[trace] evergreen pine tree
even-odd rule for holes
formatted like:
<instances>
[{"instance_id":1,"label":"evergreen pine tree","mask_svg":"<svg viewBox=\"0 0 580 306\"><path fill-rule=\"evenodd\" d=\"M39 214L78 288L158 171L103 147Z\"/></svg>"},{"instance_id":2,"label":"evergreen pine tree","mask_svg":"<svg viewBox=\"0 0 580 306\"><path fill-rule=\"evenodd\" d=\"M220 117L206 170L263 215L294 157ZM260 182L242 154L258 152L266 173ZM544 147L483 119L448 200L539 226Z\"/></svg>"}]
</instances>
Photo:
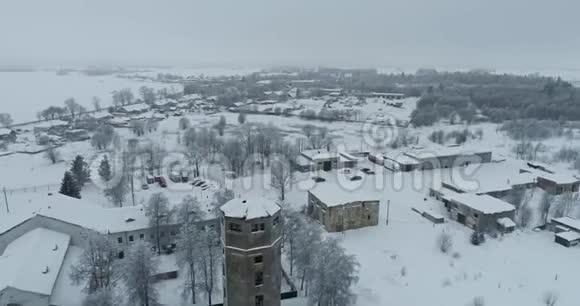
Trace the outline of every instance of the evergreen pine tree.
<instances>
[{"instance_id":1,"label":"evergreen pine tree","mask_svg":"<svg viewBox=\"0 0 580 306\"><path fill-rule=\"evenodd\" d=\"M77 155L74 161L70 171L74 177L80 188L82 188L87 181L89 181L90 177L90 170L88 165L84 160L82 156L78 155Z\"/></svg>"},{"instance_id":2,"label":"evergreen pine tree","mask_svg":"<svg viewBox=\"0 0 580 306\"><path fill-rule=\"evenodd\" d=\"M72 197L80 199L81 198L80 191L78 184L74 178L73 174L70 173L72 172L66 171L64 175L59 193Z\"/></svg>"},{"instance_id":3,"label":"evergreen pine tree","mask_svg":"<svg viewBox=\"0 0 580 306\"><path fill-rule=\"evenodd\" d=\"M109 161L106 155L102 161L101 161L98 172L100 174L99 175L104 182L108 182L112 177L112 173Z\"/></svg>"}]
</instances>

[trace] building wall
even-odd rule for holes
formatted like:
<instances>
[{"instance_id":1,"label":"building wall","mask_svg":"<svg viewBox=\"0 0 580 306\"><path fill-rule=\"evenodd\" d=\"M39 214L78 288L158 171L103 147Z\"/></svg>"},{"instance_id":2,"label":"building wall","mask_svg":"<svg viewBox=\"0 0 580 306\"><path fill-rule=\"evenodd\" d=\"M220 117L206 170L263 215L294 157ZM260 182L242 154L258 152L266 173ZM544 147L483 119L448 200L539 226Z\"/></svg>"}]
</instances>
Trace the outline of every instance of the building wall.
<instances>
[{"instance_id":1,"label":"building wall","mask_svg":"<svg viewBox=\"0 0 580 306\"><path fill-rule=\"evenodd\" d=\"M423 170L426 170L438 168L448 168L461 166L465 166L470 164L487 163L491 162L492 156L492 152L482 152L484 153L464 154L460 155L442 156L436 156L421 158L420 159L421 164L419 168Z\"/></svg>"},{"instance_id":2,"label":"building wall","mask_svg":"<svg viewBox=\"0 0 580 306\"><path fill-rule=\"evenodd\" d=\"M379 213L379 201L373 201L365 202L361 201L353 202L343 205L329 207L309 192L309 200L307 212L314 219L320 222L328 232L339 232L347 230L356 229L365 227L378 225Z\"/></svg>"},{"instance_id":3,"label":"building wall","mask_svg":"<svg viewBox=\"0 0 580 306\"><path fill-rule=\"evenodd\" d=\"M539 177L538 176L537 181L538 186L547 192L551 194L556 195L562 194L568 192L578 192L579 190L580 183L564 184L558 184L552 181L544 179L545 178Z\"/></svg>"},{"instance_id":4,"label":"building wall","mask_svg":"<svg viewBox=\"0 0 580 306\"><path fill-rule=\"evenodd\" d=\"M224 275L224 306L255 306L256 296L263 296L263 306L279 306L281 289L281 242L282 226L279 212L271 217L248 220L236 218L222 218L222 236L225 257L224 266ZM263 284L256 287L255 278L257 272L263 272ZM251 232L254 224L258 226L264 224L264 231ZM241 232L230 231L230 224L240 225ZM262 263L255 263L255 258L262 255Z\"/></svg>"},{"instance_id":5,"label":"building wall","mask_svg":"<svg viewBox=\"0 0 580 306\"><path fill-rule=\"evenodd\" d=\"M0 292L0 306L6 306L9 304L14 304L24 306L49 306L49 301L50 297L45 295L20 290L14 288L8 287L1 291Z\"/></svg>"},{"instance_id":6,"label":"building wall","mask_svg":"<svg viewBox=\"0 0 580 306\"><path fill-rule=\"evenodd\" d=\"M459 222L460 222L459 217L460 214L465 216L465 220L463 224L470 228L474 229L476 231L480 231L485 232L498 230L497 220L501 218L507 217L513 220L515 215L515 210L513 211L491 214L485 214L479 211L475 210L470 207L454 201L451 201L448 205L448 209L450 213L450 218Z\"/></svg>"}]
</instances>

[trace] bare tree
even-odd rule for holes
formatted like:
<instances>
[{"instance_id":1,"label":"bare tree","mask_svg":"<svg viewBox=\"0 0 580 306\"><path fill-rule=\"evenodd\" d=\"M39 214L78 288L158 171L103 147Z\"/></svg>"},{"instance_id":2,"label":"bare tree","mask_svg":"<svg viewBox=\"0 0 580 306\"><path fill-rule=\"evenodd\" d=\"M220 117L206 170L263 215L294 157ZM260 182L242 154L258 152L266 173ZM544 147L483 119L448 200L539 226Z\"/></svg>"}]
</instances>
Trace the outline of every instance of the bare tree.
<instances>
[{"instance_id":1,"label":"bare tree","mask_svg":"<svg viewBox=\"0 0 580 306\"><path fill-rule=\"evenodd\" d=\"M196 304L196 293L198 273L196 268L200 249L198 238L199 234L198 226L198 222L203 219L204 214L197 199L187 195L183 200L178 210L178 218L181 225L179 236L177 242L179 249L177 253L177 261L179 266L187 271L187 277L184 284L184 294L189 295L192 300L192 304Z\"/></svg>"},{"instance_id":2,"label":"bare tree","mask_svg":"<svg viewBox=\"0 0 580 306\"><path fill-rule=\"evenodd\" d=\"M225 142L223 149L223 154L230 169L232 171L239 175L242 174L244 158L244 151L242 145L240 141L236 139L230 139Z\"/></svg>"},{"instance_id":3,"label":"bare tree","mask_svg":"<svg viewBox=\"0 0 580 306\"><path fill-rule=\"evenodd\" d=\"M238 116L238 120L237 118L239 124L243 124L247 121L246 114L242 112L240 112Z\"/></svg>"},{"instance_id":4,"label":"bare tree","mask_svg":"<svg viewBox=\"0 0 580 306\"><path fill-rule=\"evenodd\" d=\"M191 127L191 124L190 120L186 117L181 117L178 123L178 126L180 130L186 130Z\"/></svg>"},{"instance_id":5,"label":"bare tree","mask_svg":"<svg viewBox=\"0 0 580 306\"><path fill-rule=\"evenodd\" d=\"M197 259L197 266L200 271L200 286L205 293L208 302L208 306L212 306L212 296L215 291L217 291L217 279L218 267L221 266L221 254L219 236L215 229L207 228L198 234L198 247L199 247Z\"/></svg>"},{"instance_id":6,"label":"bare tree","mask_svg":"<svg viewBox=\"0 0 580 306\"><path fill-rule=\"evenodd\" d=\"M576 195L572 193L565 193L565 194L561 196L555 208L554 213L554 218L558 218L563 217L569 215L573 207L575 202L577 199L577 195Z\"/></svg>"},{"instance_id":7,"label":"bare tree","mask_svg":"<svg viewBox=\"0 0 580 306\"><path fill-rule=\"evenodd\" d=\"M78 285L82 283L86 284L85 289L86 293L94 293L102 289L110 290L114 288L119 277L117 263L115 260L117 255L117 249L112 241L104 236L97 235L89 237L88 245L84 250L77 263L73 265L69 276L74 284Z\"/></svg>"},{"instance_id":8,"label":"bare tree","mask_svg":"<svg viewBox=\"0 0 580 306\"><path fill-rule=\"evenodd\" d=\"M60 159L61 155L59 150L58 150L53 146L49 146L46 150L44 154L44 155L52 164L56 164Z\"/></svg>"},{"instance_id":9,"label":"bare tree","mask_svg":"<svg viewBox=\"0 0 580 306\"><path fill-rule=\"evenodd\" d=\"M133 120L132 122L131 120L130 126L132 131L137 137L142 136L145 134L145 124L143 121L139 120Z\"/></svg>"},{"instance_id":10,"label":"bare tree","mask_svg":"<svg viewBox=\"0 0 580 306\"><path fill-rule=\"evenodd\" d=\"M552 291L549 291L545 293L542 300L545 306L555 306L559 298L558 294Z\"/></svg>"},{"instance_id":11,"label":"bare tree","mask_svg":"<svg viewBox=\"0 0 580 306\"><path fill-rule=\"evenodd\" d=\"M93 96L92 101L93 107L95 111L100 111L101 109L100 98L96 96Z\"/></svg>"},{"instance_id":12,"label":"bare tree","mask_svg":"<svg viewBox=\"0 0 580 306\"><path fill-rule=\"evenodd\" d=\"M114 289L101 289L89 294L85 297L83 301L82 306L116 306L122 304L120 297L115 294Z\"/></svg>"},{"instance_id":13,"label":"bare tree","mask_svg":"<svg viewBox=\"0 0 580 306\"><path fill-rule=\"evenodd\" d=\"M524 228L528 227L533 218L533 210L527 205L523 206L519 209L519 223L520 227Z\"/></svg>"},{"instance_id":14,"label":"bare tree","mask_svg":"<svg viewBox=\"0 0 580 306\"><path fill-rule=\"evenodd\" d=\"M315 259L318 255L320 249L320 245L322 241L322 231L317 224L309 223L303 223L301 229L297 234L295 240L295 245L296 249L295 256L295 264L302 274L301 277L301 282L300 289L305 291L305 295L308 295L308 285L311 279L311 273L315 268Z\"/></svg>"},{"instance_id":15,"label":"bare tree","mask_svg":"<svg viewBox=\"0 0 580 306\"><path fill-rule=\"evenodd\" d=\"M149 87L143 86L139 88L139 93L144 103L148 104L152 104L156 99L156 95L154 89L153 89Z\"/></svg>"},{"instance_id":16,"label":"bare tree","mask_svg":"<svg viewBox=\"0 0 580 306\"><path fill-rule=\"evenodd\" d=\"M346 306L354 304L356 297L351 288L358 280L358 269L359 265L354 256L346 254L345 249L341 246L336 238L328 238L321 243L318 256L314 259L314 267L312 277L312 289L308 299L312 305L329 306Z\"/></svg>"},{"instance_id":17,"label":"bare tree","mask_svg":"<svg viewBox=\"0 0 580 306\"><path fill-rule=\"evenodd\" d=\"M476 297L475 297L470 305L473 306L483 306L485 305L485 301L483 297L482 296L478 296Z\"/></svg>"},{"instance_id":18,"label":"bare tree","mask_svg":"<svg viewBox=\"0 0 580 306\"><path fill-rule=\"evenodd\" d=\"M215 125L214 126L214 127L218 132L220 136L223 136L224 134L225 129L227 124L225 116L222 115L220 118L219 122Z\"/></svg>"},{"instance_id":19,"label":"bare tree","mask_svg":"<svg viewBox=\"0 0 580 306\"><path fill-rule=\"evenodd\" d=\"M114 130L111 126L106 125L101 127L100 127L98 131L94 133L92 138L91 141L91 145L99 150L103 150L107 148L112 143L114 139L116 134Z\"/></svg>"},{"instance_id":20,"label":"bare tree","mask_svg":"<svg viewBox=\"0 0 580 306\"><path fill-rule=\"evenodd\" d=\"M6 113L0 113L0 125L4 127L10 126L13 122L13 121L10 114Z\"/></svg>"},{"instance_id":21,"label":"bare tree","mask_svg":"<svg viewBox=\"0 0 580 306\"><path fill-rule=\"evenodd\" d=\"M447 253L452 249L453 245L453 240L451 236L451 235L444 231L443 230L439 236L438 235L437 242L437 246L442 253Z\"/></svg>"},{"instance_id":22,"label":"bare tree","mask_svg":"<svg viewBox=\"0 0 580 306\"><path fill-rule=\"evenodd\" d=\"M284 202L287 191L290 189L293 179L293 174L291 170L291 165L286 161L282 160L278 160L273 162L271 166L271 185L278 193L279 199Z\"/></svg>"},{"instance_id":23,"label":"bare tree","mask_svg":"<svg viewBox=\"0 0 580 306\"><path fill-rule=\"evenodd\" d=\"M119 207L122 207L126 197L129 191L129 184L126 172L122 171L119 176L119 180L114 182L116 183L104 191L105 196Z\"/></svg>"},{"instance_id":24,"label":"bare tree","mask_svg":"<svg viewBox=\"0 0 580 306\"><path fill-rule=\"evenodd\" d=\"M154 306L159 305L158 298L158 293L153 284L152 275L156 274L159 264L159 260L153 252L150 244L144 241L137 241L129 250L128 254L123 262L122 277L126 291L128 300L136 304L143 306Z\"/></svg>"},{"instance_id":25,"label":"bare tree","mask_svg":"<svg viewBox=\"0 0 580 306\"><path fill-rule=\"evenodd\" d=\"M539 206L541 217L545 225L546 224L547 224L549 220L548 219L550 210L553 202L553 198L550 194L546 193L544 193L541 199Z\"/></svg>"},{"instance_id":26,"label":"bare tree","mask_svg":"<svg viewBox=\"0 0 580 306\"><path fill-rule=\"evenodd\" d=\"M86 111L86 109L82 106L76 102L74 98L67 98L64 103L66 109L70 114L71 118L75 119L75 116L82 112Z\"/></svg>"},{"instance_id":27,"label":"bare tree","mask_svg":"<svg viewBox=\"0 0 580 306\"><path fill-rule=\"evenodd\" d=\"M159 254L161 254L161 228L165 225L169 223L170 219L169 201L167 197L162 193L156 193L151 196L145 209L146 209L145 214L149 219L149 223L150 227L154 234L157 252Z\"/></svg>"},{"instance_id":28,"label":"bare tree","mask_svg":"<svg viewBox=\"0 0 580 306\"><path fill-rule=\"evenodd\" d=\"M290 266L290 274L292 277L294 270L295 257L296 249L296 240L300 232L303 228L306 222L304 219L304 215L298 212L290 211L284 208L282 212L283 222L283 226L284 252L287 254Z\"/></svg>"}]
</instances>

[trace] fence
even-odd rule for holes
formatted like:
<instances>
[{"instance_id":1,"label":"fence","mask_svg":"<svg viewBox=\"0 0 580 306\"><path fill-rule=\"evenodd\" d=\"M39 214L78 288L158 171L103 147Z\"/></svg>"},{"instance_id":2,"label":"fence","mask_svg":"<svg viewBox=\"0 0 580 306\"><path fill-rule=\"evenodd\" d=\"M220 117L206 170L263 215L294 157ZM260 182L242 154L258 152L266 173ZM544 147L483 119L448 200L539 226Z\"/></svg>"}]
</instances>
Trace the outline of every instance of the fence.
<instances>
[{"instance_id":1,"label":"fence","mask_svg":"<svg viewBox=\"0 0 580 306\"><path fill-rule=\"evenodd\" d=\"M1 191L6 193L6 195L11 195L19 193L30 192L57 192L60 188L60 184L48 184L44 185L30 186L19 188L9 189L4 187Z\"/></svg>"}]
</instances>

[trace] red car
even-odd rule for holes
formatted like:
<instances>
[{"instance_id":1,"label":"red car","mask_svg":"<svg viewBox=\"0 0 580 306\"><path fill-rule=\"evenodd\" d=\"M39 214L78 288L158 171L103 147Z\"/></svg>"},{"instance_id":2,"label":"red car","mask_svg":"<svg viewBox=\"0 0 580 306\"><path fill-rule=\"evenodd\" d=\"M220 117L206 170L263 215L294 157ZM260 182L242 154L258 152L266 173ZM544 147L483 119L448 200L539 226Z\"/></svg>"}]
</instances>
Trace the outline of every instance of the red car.
<instances>
[{"instance_id":1,"label":"red car","mask_svg":"<svg viewBox=\"0 0 580 306\"><path fill-rule=\"evenodd\" d=\"M167 182L165 178L166 177L160 176L158 181L160 186L164 188L168 187L167 186Z\"/></svg>"}]
</instances>

